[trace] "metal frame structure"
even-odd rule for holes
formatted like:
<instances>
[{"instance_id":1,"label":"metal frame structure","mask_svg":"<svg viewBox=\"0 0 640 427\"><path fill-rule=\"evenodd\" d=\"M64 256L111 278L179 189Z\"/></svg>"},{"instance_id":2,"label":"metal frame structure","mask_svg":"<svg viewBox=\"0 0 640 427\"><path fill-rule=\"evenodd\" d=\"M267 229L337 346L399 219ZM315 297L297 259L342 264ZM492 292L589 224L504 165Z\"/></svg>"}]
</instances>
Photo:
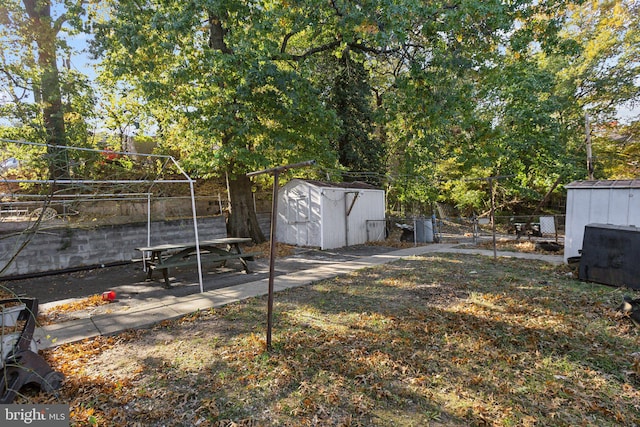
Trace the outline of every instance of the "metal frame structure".
<instances>
[{"instance_id":1,"label":"metal frame structure","mask_svg":"<svg viewBox=\"0 0 640 427\"><path fill-rule=\"evenodd\" d=\"M194 181L182 168L173 156L153 154L124 152L120 151L110 151L110 154L132 157L133 156L160 159L164 160L162 171L166 170L168 164L172 164L176 169L184 178L180 179L118 180L97 180L75 179L61 179L57 180L45 179L41 180L33 179L26 180L14 179L3 179L2 182L8 183L25 184L29 183L34 184L77 185L108 184L144 184L148 185L147 192L142 194L147 194L147 246L151 245L151 190L154 185L159 184L172 184L185 183L189 185L196 251L200 292L204 292L203 285L203 277L199 244L199 238L195 200ZM25 141L12 140L0 138L0 142L34 146L46 148L64 149L74 151L78 151L91 152L101 154L104 150L80 147L62 146ZM136 198L140 196L140 193L135 193Z\"/></svg>"}]
</instances>

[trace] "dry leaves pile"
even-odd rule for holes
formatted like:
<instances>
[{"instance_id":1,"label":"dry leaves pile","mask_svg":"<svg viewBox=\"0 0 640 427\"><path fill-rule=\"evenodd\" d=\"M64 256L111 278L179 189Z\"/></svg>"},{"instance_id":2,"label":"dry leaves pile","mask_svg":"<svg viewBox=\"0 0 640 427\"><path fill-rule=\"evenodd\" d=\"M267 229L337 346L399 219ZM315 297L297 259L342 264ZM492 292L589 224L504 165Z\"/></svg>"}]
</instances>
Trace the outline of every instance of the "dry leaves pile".
<instances>
[{"instance_id":1,"label":"dry leaves pile","mask_svg":"<svg viewBox=\"0 0 640 427\"><path fill-rule=\"evenodd\" d=\"M108 304L110 301L103 299L102 295L93 295L89 297L78 299L73 301L58 305L47 310L40 311L37 321L39 325L47 325L55 322L59 320L64 316L80 311L89 309L103 305Z\"/></svg>"},{"instance_id":2,"label":"dry leaves pile","mask_svg":"<svg viewBox=\"0 0 640 427\"><path fill-rule=\"evenodd\" d=\"M161 324L150 330L133 332L60 347L45 354L51 365L68 377L57 397L28 391L15 403L70 402L74 425L181 426L304 425L363 426L434 425L612 426L640 424L640 335L628 319L619 317L615 310L625 292L619 289L577 282L563 268L533 261L444 254L401 261L276 294L272 352L265 351L266 298L256 298Z\"/></svg>"},{"instance_id":3,"label":"dry leaves pile","mask_svg":"<svg viewBox=\"0 0 640 427\"><path fill-rule=\"evenodd\" d=\"M294 254L295 250L295 246L290 245L281 243L276 243L276 257L286 257ZM261 254L260 257L268 258L270 255L270 243L269 241L259 244L255 244L250 247L250 252L256 252Z\"/></svg>"},{"instance_id":4,"label":"dry leaves pile","mask_svg":"<svg viewBox=\"0 0 640 427\"><path fill-rule=\"evenodd\" d=\"M0 299L6 299L15 298L15 295L8 290L1 287L0 288Z\"/></svg>"}]
</instances>

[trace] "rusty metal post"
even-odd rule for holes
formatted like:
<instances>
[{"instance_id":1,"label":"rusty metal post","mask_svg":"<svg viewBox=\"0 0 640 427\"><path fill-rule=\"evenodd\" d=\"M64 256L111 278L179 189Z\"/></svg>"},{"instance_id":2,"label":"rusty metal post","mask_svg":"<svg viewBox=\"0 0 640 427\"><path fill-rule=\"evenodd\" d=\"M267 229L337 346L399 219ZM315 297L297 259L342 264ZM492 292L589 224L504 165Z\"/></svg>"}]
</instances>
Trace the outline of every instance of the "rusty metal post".
<instances>
[{"instance_id":1,"label":"rusty metal post","mask_svg":"<svg viewBox=\"0 0 640 427\"><path fill-rule=\"evenodd\" d=\"M266 346L268 351L271 351L272 347L272 320L274 293L274 278L276 251L277 249L276 240L278 205L279 171L275 171L273 175L274 177L272 196L272 211L270 229L270 258L269 269L268 292L267 323L267 329Z\"/></svg>"},{"instance_id":2,"label":"rusty metal post","mask_svg":"<svg viewBox=\"0 0 640 427\"><path fill-rule=\"evenodd\" d=\"M491 207L491 212L490 212L492 228L492 235L493 257L495 261L497 258L497 252L496 235L495 212L495 196L493 184L493 180L496 179L492 177L488 179L490 189Z\"/></svg>"},{"instance_id":3,"label":"rusty metal post","mask_svg":"<svg viewBox=\"0 0 640 427\"><path fill-rule=\"evenodd\" d=\"M315 160L312 160L303 162L274 168L255 172L248 173L247 176L250 177L266 173L272 173L274 177L272 196L272 210L270 230L270 254L269 269L268 292L267 323L267 332L266 343L267 351L271 351L272 347L273 304L274 298L275 259L276 255L276 241L278 198L279 178L279 174L284 171L295 168L310 166L315 164Z\"/></svg>"}]
</instances>

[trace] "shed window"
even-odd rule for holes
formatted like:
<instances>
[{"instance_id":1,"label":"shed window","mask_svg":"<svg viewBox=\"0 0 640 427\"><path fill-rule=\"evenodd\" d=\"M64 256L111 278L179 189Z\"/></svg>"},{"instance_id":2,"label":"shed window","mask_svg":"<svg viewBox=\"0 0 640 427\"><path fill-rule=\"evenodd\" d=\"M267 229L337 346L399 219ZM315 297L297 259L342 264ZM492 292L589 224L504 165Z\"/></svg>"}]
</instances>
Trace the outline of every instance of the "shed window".
<instances>
[{"instance_id":1,"label":"shed window","mask_svg":"<svg viewBox=\"0 0 640 427\"><path fill-rule=\"evenodd\" d=\"M304 196L295 197L289 198L288 204L289 206L289 217L291 222L294 223L308 222L310 214L309 209L310 209L309 198Z\"/></svg>"}]
</instances>

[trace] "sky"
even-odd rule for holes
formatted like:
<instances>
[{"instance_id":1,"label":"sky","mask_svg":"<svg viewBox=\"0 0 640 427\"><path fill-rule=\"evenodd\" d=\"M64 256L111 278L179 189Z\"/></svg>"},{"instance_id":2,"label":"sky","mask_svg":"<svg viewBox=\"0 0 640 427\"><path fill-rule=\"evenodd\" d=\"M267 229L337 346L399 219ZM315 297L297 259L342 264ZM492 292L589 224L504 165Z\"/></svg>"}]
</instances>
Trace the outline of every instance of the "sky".
<instances>
[{"instance_id":1,"label":"sky","mask_svg":"<svg viewBox=\"0 0 640 427\"><path fill-rule=\"evenodd\" d=\"M623 106L617 108L617 111L620 122L624 124L628 124L629 122L634 121L640 120L640 106Z\"/></svg>"}]
</instances>

